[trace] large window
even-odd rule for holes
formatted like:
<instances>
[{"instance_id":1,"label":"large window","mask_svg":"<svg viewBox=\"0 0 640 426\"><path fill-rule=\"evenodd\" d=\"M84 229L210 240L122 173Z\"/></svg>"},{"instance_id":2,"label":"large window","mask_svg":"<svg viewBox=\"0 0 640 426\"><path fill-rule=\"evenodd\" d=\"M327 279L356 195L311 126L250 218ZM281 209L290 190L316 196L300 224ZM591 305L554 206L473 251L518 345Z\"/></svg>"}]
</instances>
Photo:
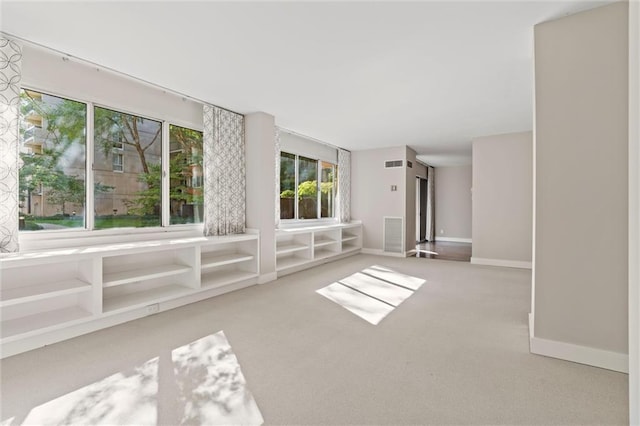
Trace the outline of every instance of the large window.
<instances>
[{"instance_id":1,"label":"large window","mask_svg":"<svg viewBox=\"0 0 640 426\"><path fill-rule=\"evenodd\" d=\"M29 90L22 90L20 96L20 110L21 114L20 127L20 157L23 163L19 173L19 225L21 230L39 230L84 227L86 159L86 104Z\"/></svg>"},{"instance_id":2,"label":"large window","mask_svg":"<svg viewBox=\"0 0 640 426\"><path fill-rule=\"evenodd\" d=\"M330 218L334 217L336 165L326 162L288 153L282 151L280 169L280 219L307 219Z\"/></svg>"},{"instance_id":3,"label":"large window","mask_svg":"<svg viewBox=\"0 0 640 426\"><path fill-rule=\"evenodd\" d=\"M202 132L182 127L170 125L170 211L171 223L199 223L203 221L203 162L203 136Z\"/></svg>"},{"instance_id":4,"label":"large window","mask_svg":"<svg viewBox=\"0 0 640 426\"><path fill-rule=\"evenodd\" d=\"M22 166L19 172L19 192L20 198L19 221L21 230L39 230L77 228L95 229L145 227L202 222L203 188L202 157L202 132L169 124L153 119L25 89L21 91L20 152ZM88 168L86 152L92 153L92 164ZM93 114L93 126L87 126L87 116ZM163 155L163 149L168 149L169 155Z\"/></svg>"}]
</instances>

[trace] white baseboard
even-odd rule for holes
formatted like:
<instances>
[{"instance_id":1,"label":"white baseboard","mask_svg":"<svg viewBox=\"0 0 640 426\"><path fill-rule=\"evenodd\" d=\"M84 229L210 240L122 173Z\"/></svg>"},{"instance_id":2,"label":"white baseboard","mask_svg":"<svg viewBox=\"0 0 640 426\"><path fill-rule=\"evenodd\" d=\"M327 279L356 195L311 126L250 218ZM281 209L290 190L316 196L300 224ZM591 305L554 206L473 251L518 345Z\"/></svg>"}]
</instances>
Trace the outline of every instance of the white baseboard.
<instances>
[{"instance_id":1,"label":"white baseboard","mask_svg":"<svg viewBox=\"0 0 640 426\"><path fill-rule=\"evenodd\" d=\"M528 269L532 269L532 262L528 261L521 261L498 259L491 259L485 258L471 257L470 263L474 264L492 266L508 267L515 268Z\"/></svg>"},{"instance_id":2,"label":"white baseboard","mask_svg":"<svg viewBox=\"0 0 640 426\"><path fill-rule=\"evenodd\" d=\"M396 253L386 252L381 249L376 249L362 248L361 251L362 254L367 254L384 256L395 257L407 257L411 256L416 253L415 249L402 253Z\"/></svg>"},{"instance_id":3,"label":"white baseboard","mask_svg":"<svg viewBox=\"0 0 640 426\"><path fill-rule=\"evenodd\" d=\"M472 239L470 238L447 237L440 237L436 236L434 241L450 242L471 243L472 243Z\"/></svg>"},{"instance_id":4,"label":"white baseboard","mask_svg":"<svg viewBox=\"0 0 640 426\"><path fill-rule=\"evenodd\" d=\"M550 340L534 337L530 337L530 349L531 353L583 364L606 369L629 374L628 373L629 358L627 354L620 353L589 347L577 345L569 343Z\"/></svg>"},{"instance_id":5,"label":"white baseboard","mask_svg":"<svg viewBox=\"0 0 640 426\"><path fill-rule=\"evenodd\" d=\"M258 284L262 284L267 283L273 281L277 279L277 272L270 272L272 273L261 274L258 278Z\"/></svg>"}]
</instances>

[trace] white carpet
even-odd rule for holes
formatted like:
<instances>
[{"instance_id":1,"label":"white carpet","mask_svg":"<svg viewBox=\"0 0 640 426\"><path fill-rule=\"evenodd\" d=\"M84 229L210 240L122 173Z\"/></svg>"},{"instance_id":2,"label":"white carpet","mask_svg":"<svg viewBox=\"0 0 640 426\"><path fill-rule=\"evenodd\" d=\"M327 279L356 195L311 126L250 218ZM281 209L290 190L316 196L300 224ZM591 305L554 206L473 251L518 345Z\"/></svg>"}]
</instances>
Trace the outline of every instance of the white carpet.
<instances>
[{"instance_id":1,"label":"white carpet","mask_svg":"<svg viewBox=\"0 0 640 426\"><path fill-rule=\"evenodd\" d=\"M385 267L375 265L364 269L318 290L317 293L338 304L371 324L376 325L416 291L426 280L402 274Z\"/></svg>"},{"instance_id":2,"label":"white carpet","mask_svg":"<svg viewBox=\"0 0 640 426\"><path fill-rule=\"evenodd\" d=\"M277 280L143 318L0 360L0 424L38 424L48 410L54 423L68 417L52 409L65 395L80 391L62 411L68 413L70 405L87 408L88 421L81 421L81 410L75 411L69 423L89 425L111 398L96 403L90 396L106 387L131 404L119 402L102 423L131 424L117 419L128 418L140 425L156 420L159 426L195 422L196 416L208 416L207 402L196 400L207 392L211 374L200 354L188 362L186 352L218 354L209 341L194 343L224 329L252 395L258 403L265 424L276 425L405 425L427 424L458 425L628 425L628 375L529 353L528 316L531 305L531 271L483 266L451 261L358 255L282 277ZM315 291L356 273L377 277L414 289L422 280L425 284L375 327ZM234 390L236 381L222 377L221 388ZM241 413L253 410L235 405L244 397L229 398Z\"/></svg>"},{"instance_id":3,"label":"white carpet","mask_svg":"<svg viewBox=\"0 0 640 426\"><path fill-rule=\"evenodd\" d=\"M175 349L171 353L173 368L173 380L163 386L177 387L179 406L183 407L182 413L177 413L180 425L259 425L263 423L263 417L253 397L246 387L246 382L236 358L222 330ZM155 357L133 368L109 376L33 408L24 419L23 425L158 425L158 393L162 390L159 384L159 358ZM15 424L14 418L2 420L2 425Z\"/></svg>"}]
</instances>

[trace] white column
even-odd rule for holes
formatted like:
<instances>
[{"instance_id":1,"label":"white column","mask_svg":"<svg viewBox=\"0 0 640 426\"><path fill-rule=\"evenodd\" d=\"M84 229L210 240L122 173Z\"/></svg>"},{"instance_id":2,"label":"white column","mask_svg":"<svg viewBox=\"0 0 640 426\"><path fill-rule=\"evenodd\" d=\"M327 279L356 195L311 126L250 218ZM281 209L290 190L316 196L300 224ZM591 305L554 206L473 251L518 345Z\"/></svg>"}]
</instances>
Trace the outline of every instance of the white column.
<instances>
[{"instance_id":1,"label":"white column","mask_svg":"<svg viewBox=\"0 0 640 426\"><path fill-rule=\"evenodd\" d=\"M274 221L275 203L275 170L274 166L275 150L275 118L271 115L260 112L245 115L246 181L246 222L248 228L260 230L260 274L259 283L265 283L276 279L275 260L275 225Z\"/></svg>"}]
</instances>

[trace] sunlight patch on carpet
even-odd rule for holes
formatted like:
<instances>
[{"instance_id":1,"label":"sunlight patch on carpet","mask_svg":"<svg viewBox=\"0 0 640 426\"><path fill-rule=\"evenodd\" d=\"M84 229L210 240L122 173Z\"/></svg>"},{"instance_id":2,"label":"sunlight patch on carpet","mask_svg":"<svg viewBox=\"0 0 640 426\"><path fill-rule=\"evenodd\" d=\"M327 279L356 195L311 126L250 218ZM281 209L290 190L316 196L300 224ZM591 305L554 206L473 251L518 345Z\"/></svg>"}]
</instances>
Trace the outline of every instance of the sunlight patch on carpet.
<instances>
[{"instance_id":1,"label":"sunlight patch on carpet","mask_svg":"<svg viewBox=\"0 0 640 426\"><path fill-rule=\"evenodd\" d=\"M425 283L423 279L402 274L385 267L373 265L316 291L317 293L338 304L371 324L376 325Z\"/></svg>"},{"instance_id":2,"label":"sunlight patch on carpet","mask_svg":"<svg viewBox=\"0 0 640 426\"><path fill-rule=\"evenodd\" d=\"M238 362L224 333L220 331L173 350L172 357L175 376L180 395L180 400L184 407L184 413L180 424L219 425L259 425L263 423L263 418L255 400L247 388L246 383Z\"/></svg>"},{"instance_id":3,"label":"sunlight patch on carpet","mask_svg":"<svg viewBox=\"0 0 640 426\"><path fill-rule=\"evenodd\" d=\"M164 354L101 379L51 399L29 410L22 421L14 415L1 421L0 426L14 424L37 425L158 425L160 412L166 413L170 410L171 424L190 425L260 425L265 421L252 395L247 388L245 379L236 358L224 333L221 331L188 343L171 351L171 360ZM159 395L165 392L172 394L174 389L178 391L179 406L177 410L161 406ZM161 360L170 362L173 367L172 374L159 381L159 367Z\"/></svg>"},{"instance_id":4,"label":"sunlight patch on carpet","mask_svg":"<svg viewBox=\"0 0 640 426\"><path fill-rule=\"evenodd\" d=\"M154 358L127 371L120 372L49 401L31 410L22 424L29 425L69 425L73 424L82 425L119 425L123 424L148 425L157 425L158 358Z\"/></svg>"}]
</instances>

